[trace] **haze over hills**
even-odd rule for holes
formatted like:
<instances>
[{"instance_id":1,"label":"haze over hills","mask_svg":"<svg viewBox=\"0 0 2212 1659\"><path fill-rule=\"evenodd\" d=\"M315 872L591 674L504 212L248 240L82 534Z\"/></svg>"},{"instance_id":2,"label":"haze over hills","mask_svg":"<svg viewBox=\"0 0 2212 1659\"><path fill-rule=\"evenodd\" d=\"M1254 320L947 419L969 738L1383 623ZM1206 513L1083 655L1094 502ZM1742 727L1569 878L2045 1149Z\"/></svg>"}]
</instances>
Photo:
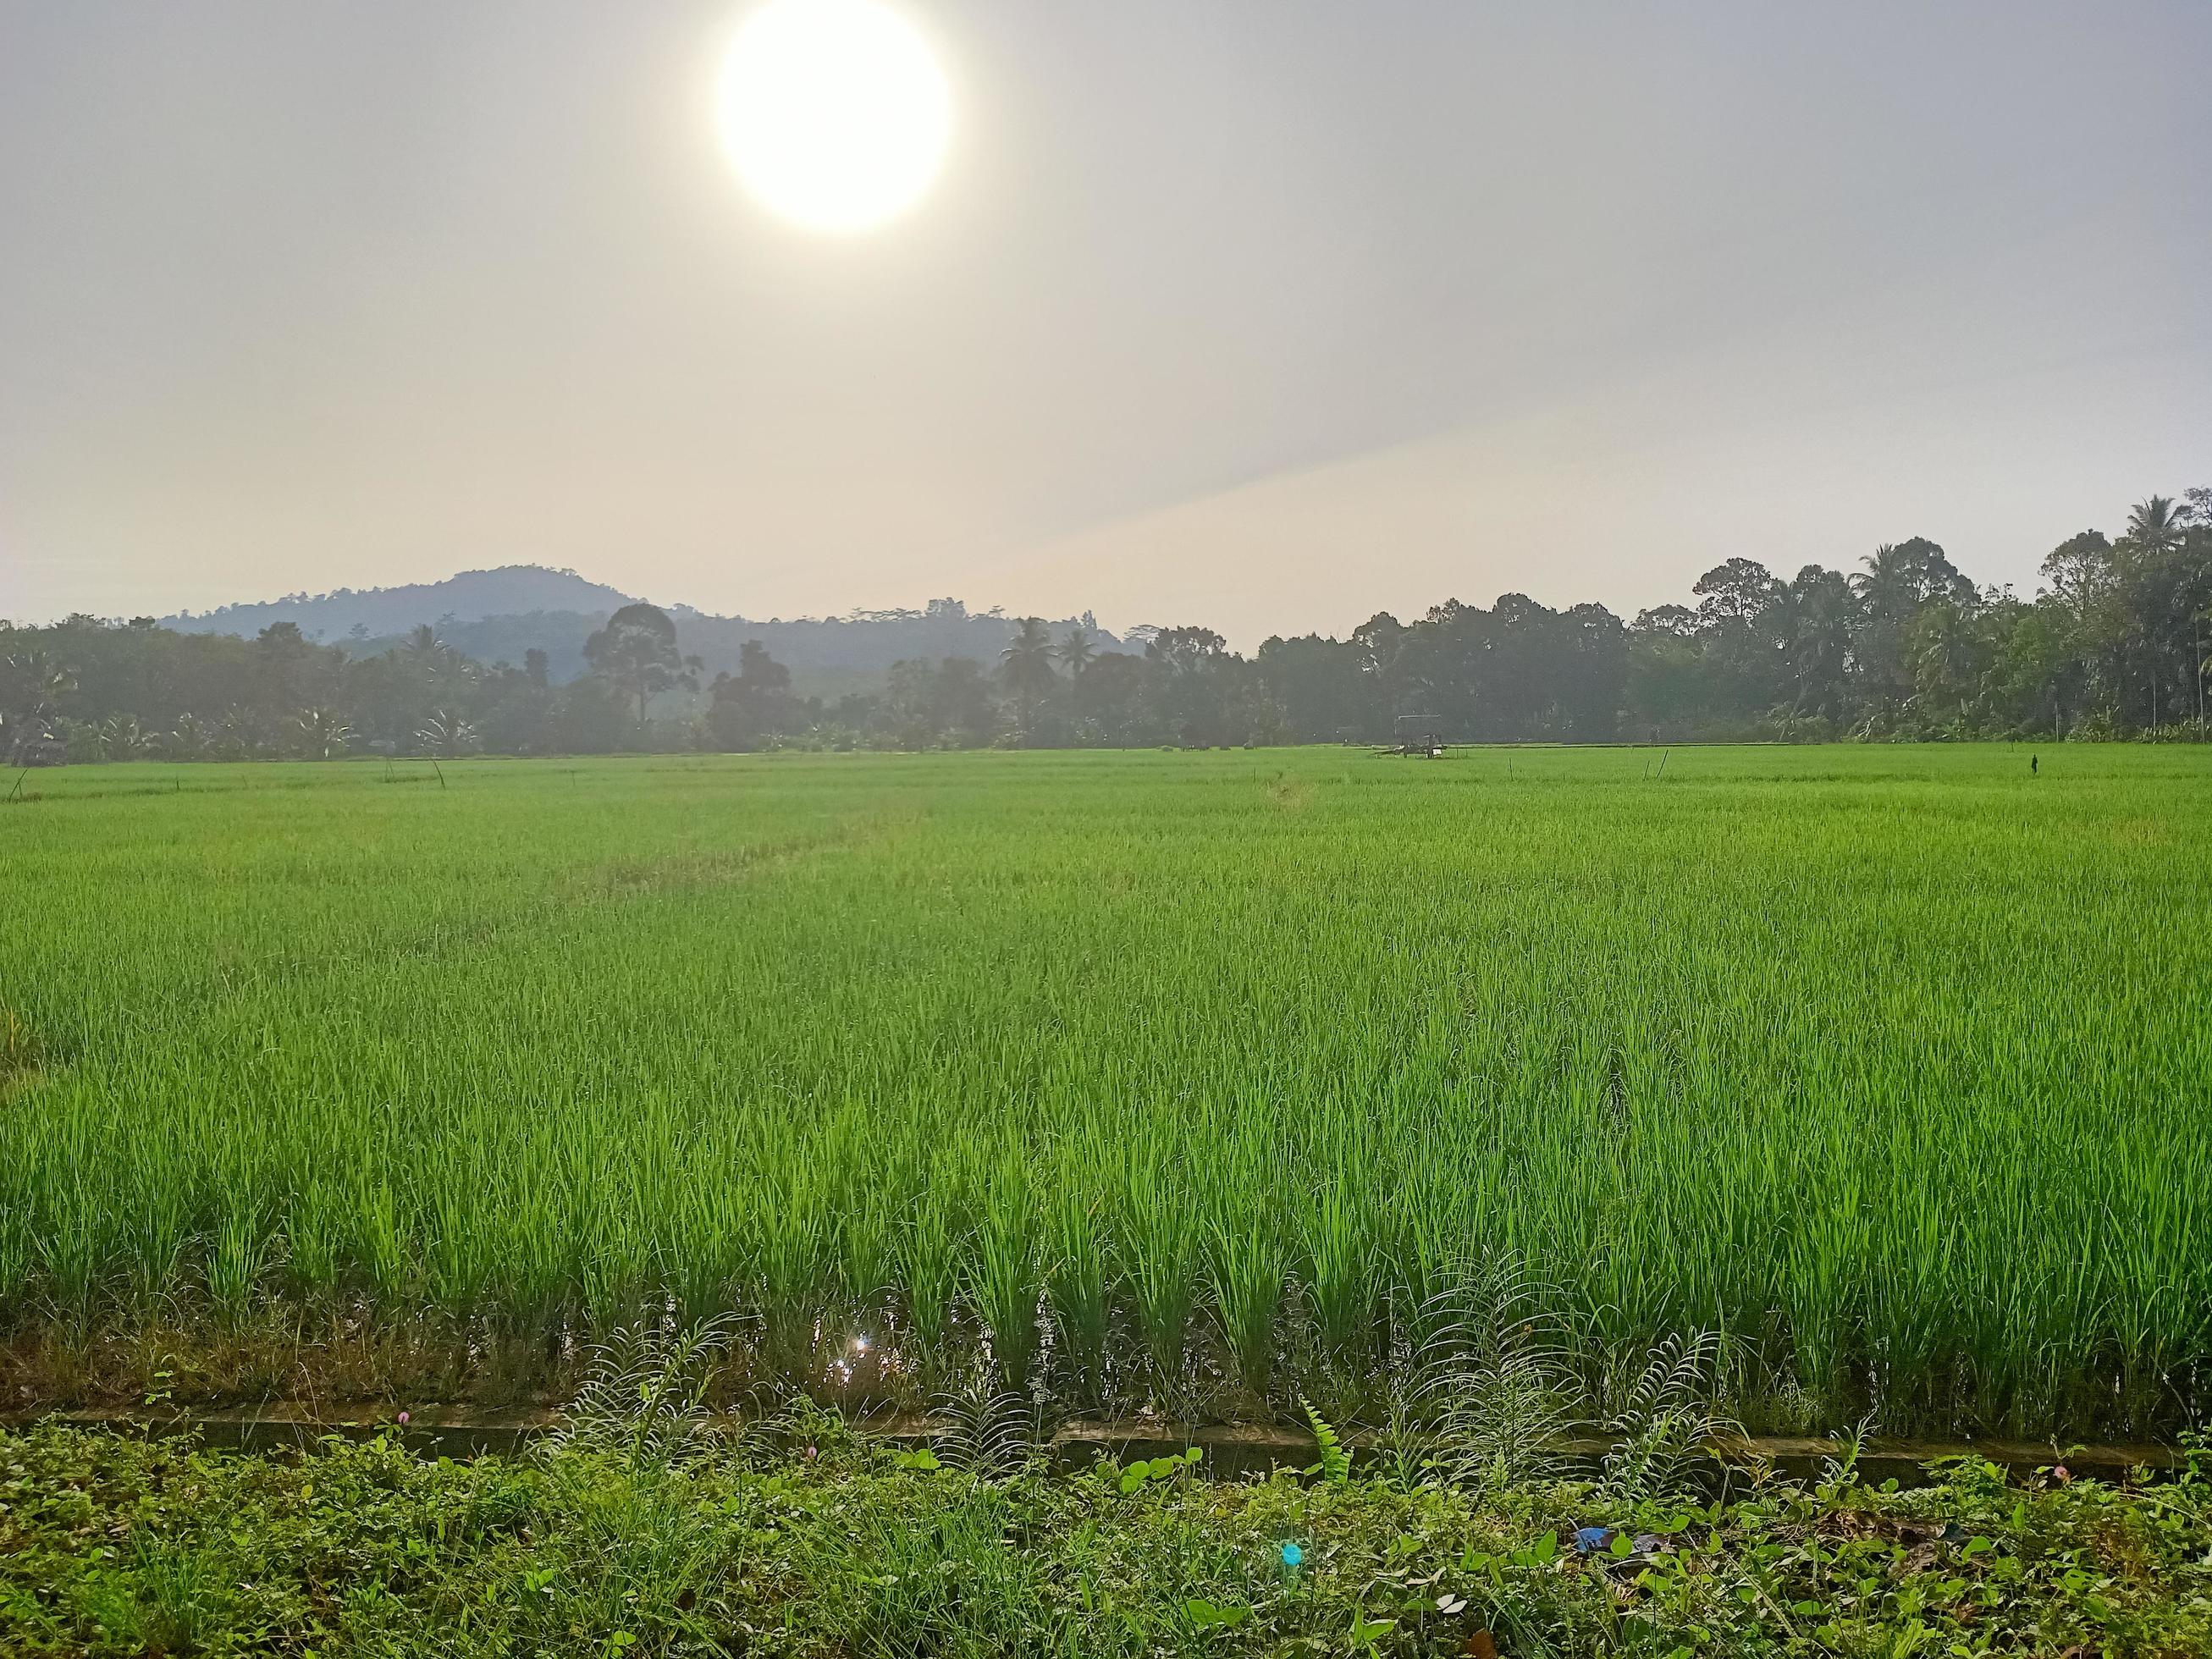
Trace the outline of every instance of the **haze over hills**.
<instances>
[{"instance_id":1,"label":"haze over hills","mask_svg":"<svg viewBox=\"0 0 2212 1659\"><path fill-rule=\"evenodd\" d=\"M292 623L310 638L334 641L357 630L368 636L398 635L425 622L434 624L541 612L608 613L635 597L567 570L533 565L514 565L462 572L440 581L364 590L341 589L319 595L296 593L272 601L231 604L198 615L189 611L160 619L162 625L182 632L234 634L246 637L277 623Z\"/></svg>"},{"instance_id":2,"label":"haze over hills","mask_svg":"<svg viewBox=\"0 0 2212 1659\"><path fill-rule=\"evenodd\" d=\"M358 656L379 653L423 623L434 627L446 642L479 661L520 663L530 649L545 651L551 678L562 683L584 672L583 643L616 610L638 598L562 568L516 565L459 573L441 581L235 604L159 619L163 626L185 632L252 635L276 623L290 623L308 638L345 645ZM830 697L872 688L895 661L961 656L993 664L1012 635L1017 621L994 611L972 614L959 600L940 598L922 609L856 611L838 617L762 620L711 615L678 603L664 606L678 623L683 651L701 657L707 676L735 669L745 641L760 640L793 673L797 695ZM1103 629L1087 614L1053 622L1055 634L1078 623L1091 629L1103 651L1134 644Z\"/></svg>"}]
</instances>

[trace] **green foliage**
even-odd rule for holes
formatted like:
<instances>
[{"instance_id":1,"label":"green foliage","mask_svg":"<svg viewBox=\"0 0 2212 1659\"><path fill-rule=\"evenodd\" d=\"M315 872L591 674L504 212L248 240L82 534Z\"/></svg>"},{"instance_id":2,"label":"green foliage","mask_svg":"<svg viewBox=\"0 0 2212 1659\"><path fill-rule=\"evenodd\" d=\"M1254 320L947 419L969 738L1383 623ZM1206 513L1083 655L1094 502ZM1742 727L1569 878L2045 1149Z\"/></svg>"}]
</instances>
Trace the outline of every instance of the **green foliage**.
<instances>
[{"instance_id":1,"label":"green foliage","mask_svg":"<svg viewBox=\"0 0 2212 1659\"><path fill-rule=\"evenodd\" d=\"M687 665L678 648L675 625L664 611L641 601L624 605L613 613L604 628L593 633L585 642L582 654L591 667L635 700L637 721L643 725L651 699L659 693L680 687L696 690L696 665Z\"/></svg>"},{"instance_id":2,"label":"green foliage","mask_svg":"<svg viewBox=\"0 0 2212 1659\"><path fill-rule=\"evenodd\" d=\"M1691 1459L1711 1440L1740 1431L1736 1425L1720 1419L1709 1403L1717 1396L1724 1344L1716 1334L1704 1331L1686 1339L1670 1335L1656 1345L1626 1387L1623 1399L1607 1423L1613 1449L1607 1454L1602 1486L1614 1498L1631 1502L1679 1497L1692 1483Z\"/></svg>"},{"instance_id":3,"label":"green foliage","mask_svg":"<svg viewBox=\"0 0 2212 1659\"><path fill-rule=\"evenodd\" d=\"M565 592L572 605L451 624L459 645L422 625L406 635L323 646L301 630L356 613L387 619L437 598L427 588L232 608L222 624L258 633L252 641L76 617L49 629L0 629L0 758L70 759L332 757L351 736L441 757L483 746L517 753L688 749L1196 746L1403 738L1413 730L1458 741L1772 740L2119 737L2204 741L2212 684L2212 495L2192 489L2183 504L2156 495L2137 505L2117 538L2087 531L2051 551L2033 602L1978 587L1924 537L1880 545L1850 573L1807 564L1788 580L1753 559L1732 556L1694 580L1695 608L1664 604L1626 622L1598 603L1554 609L1510 592L1487 610L1450 599L1407 624L1380 614L1342 637L1269 638L1249 660L1201 625L1136 631L1123 642L1081 623L969 615L960 603L790 623L686 616L684 655L668 613L642 602L578 613L623 597L553 572L473 573L441 586L490 603L500 592ZM698 687L711 661L711 694L648 717L656 697ZM805 697L772 651L805 666Z\"/></svg>"},{"instance_id":4,"label":"green foliage","mask_svg":"<svg viewBox=\"0 0 2212 1659\"><path fill-rule=\"evenodd\" d=\"M708 1416L706 1402L713 1359L732 1340L734 1322L726 1317L693 1328L679 1328L665 1319L619 1330L593 1347L586 1379L566 1408L559 1441L566 1445L618 1457L634 1468L665 1468L696 1450Z\"/></svg>"},{"instance_id":5,"label":"green foliage","mask_svg":"<svg viewBox=\"0 0 2212 1659\"><path fill-rule=\"evenodd\" d=\"M53 1426L0 1439L0 1650L14 1659L121 1659L143 1654L311 1654L323 1659L590 1655L1095 1654L1329 1652L1711 1656L2203 1652L2212 1641L2212 1491L2200 1479L2149 1487L2041 1481L2017 1489L1966 1463L1935 1487L1905 1493L1772 1482L1736 1504L1615 1504L1578 1486L1535 1485L1474 1495L1372 1482L1214 1484L1176 1474L1137 1483L1024 1471L994 1479L817 1431L815 1456L789 1460L742 1444L666 1466L570 1443L512 1460L418 1460L387 1439L325 1442L299 1455L264 1458ZM1580 1527L1603 1528L1607 1541L1586 1556L1571 1541Z\"/></svg>"},{"instance_id":6,"label":"green foliage","mask_svg":"<svg viewBox=\"0 0 2212 1659\"><path fill-rule=\"evenodd\" d=\"M35 775L0 830L0 1313L7 1385L141 1396L258 1398L271 1387L565 1398L585 1349L639 1322L739 1317L713 1362L714 1402L789 1392L921 1410L994 1364L982 1391L1123 1413L1146 1406L1296 1421L1299 1395L1471 1480L1526 1479L1559 1432L1621 1418L1656 1343L1724 1334L1684 1401L1635 1415L1663 1462L1719 1402L1753 1428L1917 1427L2077 1437L2169 1431L2212 1406L2212 1135L2206 1133L2204 988L2212 972L2212 781L2193 751L2144 746L2020 750L1854 746L1674 751L1662 780L1634 750L1515 750L1415 766L1328 748L1261 755L808 756L441 763L449 787L377 765L119 766Z\"/></svg>"},{"instance_id":7,"label":"green foliage","mask_svg":"<svg viewBox=\"0 0 2212 1659\"><path fill-rule=\"evenodd\" d=\"M1575 1363L1583 1346L1564 1298L1510 1258L1449 1264L1443 1285L1416 1312L1413 1361L1392 1400L1387 1448L1407 1474L1416 1462L1425 1473L1451 1484L1502 1486L1559 1471L1558 1449L1577 1426L1583 1407Z\"/></svg>"},{"instance_id":8,"label":"green foliage","mask_svg":"<svg viewBox=\"0 0 2212 1659\"><path fill-rule=\"evenodd\" d=\"M1319 1460L1314 1469L1325 1483L1340 1486L1347 1483L1351 1472L1351 1460L1340 1436L1314 1405L1302 1397L1299 1403L1316 1439Z\"/></svg>"},{"instance_id":9,"label":"green foliage","mask_svg":"<svg viewBox=\"0 0 2212 1659\"><path fill-rule=\"evenodd\" d=\"M1126 1498L1142 1492L1151 1484L1172 1480L1195 1468L1204 1455L1202 1448L1192 1447L1179 1454L1170 1454L1151 1460L1138 1460L1125 1466L1109 1461L1099 1464L1097 1472L1098 1481Z\"/></svg>"},{"instance_id":10,"label":"green foliage","mask_svg":"<svg viewBox=\"0 0 2212 1659\"><path fill-rule=\"evenodd\" d=\"M1184 1615L1198 1630L1233 1629L1244 1623L1250 1617L1250 1608L1239 1605L1218 1605L1208 1600L1194 1597L1183 1602Z\"/></svg>"}]
</instances>

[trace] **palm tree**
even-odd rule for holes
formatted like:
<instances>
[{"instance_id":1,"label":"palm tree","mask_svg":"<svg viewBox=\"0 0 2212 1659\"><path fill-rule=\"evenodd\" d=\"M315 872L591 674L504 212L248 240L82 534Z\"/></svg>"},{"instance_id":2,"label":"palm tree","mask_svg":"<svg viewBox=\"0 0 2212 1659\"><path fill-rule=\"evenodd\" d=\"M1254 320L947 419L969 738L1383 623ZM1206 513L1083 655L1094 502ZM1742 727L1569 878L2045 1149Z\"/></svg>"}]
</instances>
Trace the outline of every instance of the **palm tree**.
<instances>
[{"instance_id":1,"label":"palm tree","mask_svg":"<svg viewBox=\"0 0 2212 1659\"><path fill-rule=\"evenodd\" d=\"M1905 628L1921 597L1910 548L1886 543L1862 561L1865 569L1849 577L1850 590L1860 604L1861 617L1856 647L1862 672L1886 701L1908 688L1913 678L1911 665L1905 659Z\"/></svg>"},{"instance_id":2,"label":"palm tree","mask_svg":"<svg viewBox=\"0 0 2212 1659\"><path fill-rule=\"evenodd\" d=\"M1890 613L1909 601L1909 576L1902 567L1900 550L1894 544L1883 544L1871 555L1862 558L1864 571L1852 574L1849 579L1853 592L1870 609Z\"/></svg>"},{"instance_id":3,"label":"palm tree","mask_svg":"<svg viewBox=\"0 0 2212 1659\"><path fill-rule=\"evenodd\" d=\"M399 660L422 685L434 690L457 684L466 684L476 678L476 663L442 639L430 624L419 624L410 631L396 653Z\"/></svg>"},{"instance_id":4,"label":"palm tree","mask_svg":"<svg viewBox=\"0 0 2212 1659\"><path fill-rule=\"evenodd\" d=\"M1001 653L1002 671L1009 689L1018 696L1039 696L1049 691L1055 678L1051 665L1054 647L1042 620L1033 617L1022 619L1011 642Z\"/></svg>"},{"instance_id":5,"label":"palm tree","mask_svg":"<svg viewBox=\"0 0 2212 1659\"><path fill-rule=\"evenodd\" d=\"M246 710L234 707L226 712L221 721L216 736L216 745L225 758L249 760L258 757L263 747L262 735L254 718Z\"/></svg>"},{"instance_id":6,"label":"palm tree","mask_svg":"<svg viewBox=\"0 0 2212 1659\"><path fill-rule=\"evenodd\" d=\"M428 754L443 757L454 757L473 753L479 745L477 730L456 710L442 709L434 712L414 736Z\"/></svg>"},{"instance_id":7,"label":"palm tree","mask_svg":"<svg viewBox=\"0 0 2212 1659\"><path fill-rule=\"evenodd\" d=\"M1913 629L1912 652L1917 688L1931 699L1946 692L1956 696L1960 720L1964 720L1976 678L1976 644L1969 621L1954 605L1940 602L1927 606L1916 619Z\"/></svg>"},{"instance_id":8,"label":"palm tree","mask_svg":"<svg viewBox=\"0 0 2212 1659\"><path fill-rule=\"evenodd\" d=\"M2175 557L2184 545L2187 527L2185 516L2172 498L2154 495L2133 507L2120 540L2124 590L2128 595L2131 637L2136 657L2147 680L2152 726L2159 724L2162 666L2172 666L2184 617L2192 607L2186 588L2188 574Z\"/></svg>"},{"instance_id":9,"label":"palm tree","mask_svg":"<svg viewBox=\"0 0 2212 1659\"><path fill-rule=\"evenodd\" d=\"M52 715L61 699L76 689L76 679L69 669L42 651L32 650L19 657L10 657L0 665L9 671L9 676L23 687L28 706L21 712L33 720Z\"/></svg>"},{"instance_id":10,"label":"palm tree","mask_svg":"<svg viewBox=\"0 0 2212 1659\"><path fill-rule=\"evenodd\" d=\"M1073 678L1079 678L1097 655L1090 632L1080 624L1072 627L1054 653Z\"/></svg>"},{"instance_id":11,"label":"palm tree","mask_svg":"<svg viewBox=\"0 0 2212 1659\"><path fill-rule=\"evenodd\" d=\"M1784 648L1795 687L1792 712L1806 714L1810 705L1822 714L1832 714L1844 695L1854 601L1844 574L1809 566L1802 568L1784 594Z\"/></svg>"},{"instance_id":12,"label":"palm tree","mask_svg":"<svg viewBox=\"0 0 2212 1659\"><path fill-rule=\"evenodd\" d=\"M2156 556L2170 553L2180 547L2185 526L2172 499L2154 495L2132 507L2124 538L2143 555Z\"/></svg>"},{"instance_id":13,"label":"palm tree","mask_svg":"<svg viewBox=\"0 0 2212 1659\"><path fill-rule=\"evenodd\" d=\"M151 744L135 717L125 714L116 714L100 722L94 732L94 739L102 759L127 760L140 757L149 750Z\"/></svg>"},{"instance_id":14,"label":"palm tree","mask_svg":"<svg viewBox=\"0 0 2212 1659\"><path fill-rule=\"evenodd\" d=\"M1051 664L1054 648L1043 621L1033 617L1020 620L1014 637L1001 653L1001 672L1005 684L1016 702L1018 724L1025 734L1034 726L1036 706L1051 693L1057 681Z\"/></svg>"},{"instance_id":15,"label":"palm tree","mask_svg":"<svg viewBox=\"0 0 2212 1659\"><path fill-rule=\"evenodd\" d=\"M58 752L52 726L59 700L76 689L74 675L44 653L35 650L0 659L0 758L12 763L24 753Z\"/></svg>"},{"instance_id":16,"label":"palm tree","mask_svg":"<svg viewBox=\"0 0 2212 1659\"><path fill-rule=\"evenodd\" d=\"M172 732L162 743L172 758L181 760L198 760L207 757L214 740L206 725L192 714L186 712L179 716Z\"/></svg>"},{"instance_id":17,"label":"palm tree","mask_svg":"<svg viewBox=\"0 0 2212 1659\"><path fill-rule=\"evenodd\" d=\"M354 732L336 711L324 707L303 710L295 720L303 747L309 758L327 761L346 753Z\"/></svg>"}]
</instances>

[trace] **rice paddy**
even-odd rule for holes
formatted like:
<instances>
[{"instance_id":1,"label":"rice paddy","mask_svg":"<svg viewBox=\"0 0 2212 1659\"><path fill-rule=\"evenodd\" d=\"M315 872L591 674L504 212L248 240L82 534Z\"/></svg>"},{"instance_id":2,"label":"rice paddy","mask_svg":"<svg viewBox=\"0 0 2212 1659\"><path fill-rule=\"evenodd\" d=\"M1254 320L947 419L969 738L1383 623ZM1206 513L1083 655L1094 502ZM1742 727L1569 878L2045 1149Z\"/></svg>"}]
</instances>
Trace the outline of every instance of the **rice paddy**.
<instances>
[{"instance_id":1,"label":"rice paddy","mask_svg":"<svg viewBox=\"0 0 2212 1659\"><path fill-rule=\"evenodd\" d=\"M280 1329L304 1352L345 1331L407 1329L475 1363L502 1348L546 1356L640 1316L734 1319L749 1376L851 1399L915 1400L975 1364L1067 1403L1251 1416L1295 1410L1299 1394L1380 1410L1425 1297L1504 1262L1595 1374L1668 1335L1725 1334L1728 1401L1752 1425L1942 1427L2041 1433L2166 1431L2200 1413L2212 1322L2212 753L2072 744L2041 756L2001 747L1680 750L1479 750L1431 763L1348 750L665 757L638 760L72 769L40 777L0 814L0 1332L21 1360L158 1328L171 1345Z\"/></svg>"}]
</instances>

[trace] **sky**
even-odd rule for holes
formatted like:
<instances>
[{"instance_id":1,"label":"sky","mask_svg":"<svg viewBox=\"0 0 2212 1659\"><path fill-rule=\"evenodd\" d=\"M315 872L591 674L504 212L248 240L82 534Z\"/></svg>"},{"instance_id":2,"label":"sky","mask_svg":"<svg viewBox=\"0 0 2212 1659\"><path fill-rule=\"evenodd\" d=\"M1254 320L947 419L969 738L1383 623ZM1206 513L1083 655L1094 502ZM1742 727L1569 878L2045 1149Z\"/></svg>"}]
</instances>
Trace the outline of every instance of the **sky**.
<instances>
[{"instance_id":1,"label":"sky","mask_svg":"<svg viewBox=\"0 0 2212 1659\"><path fill-rule=\"evenodd\" d=\"M1929 535L1974 577L2032 592L2044 552L2149 494L2212 483L2212 4L2165 3L1783 6L1310 0L896 0L933 45L952 88L951 149L933 190L879 231L826 237L770 216L741 190L715 141L716 71L745 0L0 1L0 617L156 613L524 562L558 565L661 601L766 618L964 599L972 607L1217 628L1238 645L1511 592L1621 611L1685 598L1699 571L1731 556L1849 567L1881 542Z\"/></svg>"}]
</instances>

